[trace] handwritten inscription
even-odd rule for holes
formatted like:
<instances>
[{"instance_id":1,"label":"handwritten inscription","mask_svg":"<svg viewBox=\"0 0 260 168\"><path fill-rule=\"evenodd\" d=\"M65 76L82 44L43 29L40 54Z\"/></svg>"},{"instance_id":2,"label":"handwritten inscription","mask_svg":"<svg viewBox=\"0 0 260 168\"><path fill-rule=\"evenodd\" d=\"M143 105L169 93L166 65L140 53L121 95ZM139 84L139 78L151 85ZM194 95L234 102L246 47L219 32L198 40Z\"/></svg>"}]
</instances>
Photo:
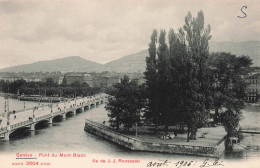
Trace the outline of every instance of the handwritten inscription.
<instances>
[{"instance_id":1,"label":"handwritten inscription","mask_svg":"<svg viewBox=\"0 0 260 168\"><path fill-rule=\"evenodd\" d=\"M204 160L202 165L200 165L200 168L207 167L220 166L224 166L223 161L218 160L220 159L215 159L214 162L210 162L208 158Z\"/></svg>"},{"instance_id":2,"label":"handwritten inscription","mask_svg":"<svg viewBox=\"0 0 260 168\"><path fill-rule=\"evenodd\" d=\"M246 5L241 8L241 13L244 15L240 16L236 16L239 18L246 18L247 16L247 15L243 10L243 9L247 9L247 6Z\"/></svg>"},{"instance_id":3,"label":"handwritten inscription","mask_svg":"<svg viewBox=\"0 0 260 168\"><path fill-rule=\"evenodd\" d=\"M149 162L147 165L147 167L158 167L167 166L172 162L167 161L169 160L165 160L163 161L159 160L158 162Z\"/></svg>"},{"instance_id":4,"label":"handwritten inscription","mask_svg":"<svg viewBox=\"0 0 260 168\"><path fill-rule=\"evenodd\" d=\"M165 167L169 166L171 167L173 166L178 168L185 167L196 167L200 168L213 167L224 166L223 161L218 160L220 159L211 160L208 158L207 158L201 163L202 162L192 161L184 161L172 162L168 160L151 161L147 163L147 167Z\"/></svg>"}]
</instances>

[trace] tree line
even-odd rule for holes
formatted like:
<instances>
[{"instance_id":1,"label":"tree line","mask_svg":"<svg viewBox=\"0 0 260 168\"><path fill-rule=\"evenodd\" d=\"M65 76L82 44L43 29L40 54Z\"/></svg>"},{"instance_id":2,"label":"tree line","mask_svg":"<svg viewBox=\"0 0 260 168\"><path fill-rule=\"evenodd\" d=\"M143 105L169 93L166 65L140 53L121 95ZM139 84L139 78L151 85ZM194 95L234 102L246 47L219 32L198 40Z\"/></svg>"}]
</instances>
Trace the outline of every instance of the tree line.
<instances>
[{"instance_id":1,"label":"tree line","mask_svg":"<svg viewBox=\"0 0 260 168\"><path fill-rule=\"evenodd\" d=\"M46 82L27 82L24 80L18 80L11 82L0 80L0 85L2 92L7 93L19 94L30 95L51 96L69 97L82 96L88 96L99 93L100 92L100 88L96 87L91 87L86 83L82 83L82 84L78 81L72 82L71 84L67 84L66 80L67 79L63 80L62 84L58 84L54 82L53 78L46 78Z\"/></svg>"},{"instance_id":2,"label":"tree line","mask_svg":"<svg viewBox=\"0 0 260 168\"><path fill-rule=\"evenodd\" d=\"M169 125L183 124L187 126L187 141L196 139L196 135L197 129L204 126L207 122L211 111L214 111L214 123L221 123L225 126L228 136L236 136L242 109L244 107L246 83L243 77L251 71L252 60L247 56L237 56L230 53L221 52L209 53L209 40L212 38L210 34L211 30L210 25L204 26L204 15L201 10L196 17L192 17L190 11L185 18L185 24L175 32L174 29L170 29L167 36L166 30L153 31L149 45L149 55L146 59L146 70L144 73L146 82L143 90L135 84L130 82L127 78L123 79L122 83L115 86L106 108L109 112L110 121L112 126L125 125L130 128L134 123L140 122L141 112L142 108L145 120L154 124L156 128L160 125L164 126L165 133L168 134ZM133 85L129 91L129 85Z\"/></svg>"}]
</instances>

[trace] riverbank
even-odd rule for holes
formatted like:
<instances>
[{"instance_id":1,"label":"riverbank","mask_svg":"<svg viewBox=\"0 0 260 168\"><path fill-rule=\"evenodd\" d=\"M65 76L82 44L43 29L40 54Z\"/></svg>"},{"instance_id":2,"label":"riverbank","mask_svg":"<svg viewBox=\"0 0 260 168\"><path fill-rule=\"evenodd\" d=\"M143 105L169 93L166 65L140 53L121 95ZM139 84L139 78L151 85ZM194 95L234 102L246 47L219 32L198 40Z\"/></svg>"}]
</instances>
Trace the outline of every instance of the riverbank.
<instances>
[{"instance_id":1,"label":"riverbank","mask_svg":"<svg viewBox=\"0 0 260 168\"><path fill-rule=\"evenodd\" d=\"M89 132L95 135L102 137L107 140L111 141L124 147L132 150L153 152L170 153L174 154L189 155L202 156L220 158L225 149L224 140L225 132L222 127L207 128L209 131L205 137L200 137L196 140L188 142L186 142L186 134L179 134L171 139L165 140L161 139L159 135L146 134L142 134L137 136L124 134L120 133L109 127L89 120L85 120L85 131ZM198 135L201 133L205 133L205 128L198 131Z\"/></svg>"}]
</instances>

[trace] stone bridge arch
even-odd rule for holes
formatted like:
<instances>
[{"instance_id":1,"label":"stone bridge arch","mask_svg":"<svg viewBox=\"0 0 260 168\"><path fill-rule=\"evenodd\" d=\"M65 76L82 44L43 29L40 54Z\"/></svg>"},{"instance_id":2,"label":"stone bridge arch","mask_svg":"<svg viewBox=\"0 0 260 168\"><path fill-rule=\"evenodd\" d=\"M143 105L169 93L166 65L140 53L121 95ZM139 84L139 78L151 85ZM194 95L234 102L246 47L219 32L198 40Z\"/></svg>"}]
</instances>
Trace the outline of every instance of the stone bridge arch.
<instances>
[{"instance_id":1,"label":"stone bridge arch","mask_svg":"<svg viewBox=\"0 0 260 168\"><path fill-rule=\"evenodd\" d=\"M30 127L26 126L25 126L17 129L15 129L10 131L9 134L9 138L15 136L20 136L22 131L24 133L28 130L30 130Z\"/></svg>"}]
</instances>

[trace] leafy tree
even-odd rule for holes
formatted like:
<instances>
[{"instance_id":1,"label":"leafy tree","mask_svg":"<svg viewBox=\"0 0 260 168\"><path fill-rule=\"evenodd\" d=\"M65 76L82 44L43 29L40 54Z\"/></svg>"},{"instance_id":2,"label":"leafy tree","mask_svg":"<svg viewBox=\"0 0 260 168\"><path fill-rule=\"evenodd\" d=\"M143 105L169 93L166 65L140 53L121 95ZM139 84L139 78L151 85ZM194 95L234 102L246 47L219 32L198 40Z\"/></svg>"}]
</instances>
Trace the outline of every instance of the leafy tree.
<instances>
[{"instance_id":1,"label":"leafy tree","mask_svg":"<svg viewBox=\"0 0 260 168\"><path fill-rule=\"evenodd\" d=\"M63 91L59 88L53 87L49 87L47 88L46 89L46 95L49 96L59 96L63 94Z\"/></svg>"},{"instance_id":2,"label":"leafy tree","mask_svg":"<svg viewBox=\"0 0 260 168\"><path fill-rule=\"evenodd\" d=\"M222 122L227 132L228 136L233 136L237 129L241 115L241 111L244 107L244 103L246 95L246 83L243 77L245 75L251 70L250 66L252 65L252 60L246 56L242 56L238 57L230 53L226 53L222 52L223 53L212 53L208 62L211 66L212 80L212 84L211 84L213 92L213 108L215 111L214 119L215 123ZM225 113L218 114L221 109Z\"/></svg>"},{"instance_id":3,"label":"leafy tree","mask_svg":"<svg viewBox=\"0 0 260 168\"><path fill-rule=\"evenodd\" d=\"M47 86L54 86L55 84L54 79L52 78L46 78L46 83L45 81L46 85Z\"/></svg>"},{"instance_id":4,"label":"leafy tree","mask_svg":"<svg viewBox=\"0 0 260 168\"><path fill-rule=\"evenodd\" d=\"M169 40L169 49L165 39L166 33L163 29L160 33L159 42L159 46L157 51L158 55L158 60L156 60L154 52L150 52L151 51L156 51L155 36L152 35L151 42L149 48L150 55L147 59L147 70L145 74L147 80L146 84L149 92L153 92L153 87L156 86L156 82L158 82L158 113L154 116L161 116L158 114L162 114L160 122L165 125L165 130L167 134L169 124L180 122L184 122L188 127L187 142L190 139L196 139L197 128L202 126L205 122L208 116L211 103L211 96L209 84L209 68L206 62L209 56L208 43L211 37L210 34L210 26L204 27L204 16L201 10L194 19L189 11L188 15L185 18L185 25L181 28L177 34L171 29L168 36ZM152 114L153 107L151 103L148 103L148 110ZM148 96L149 102L153 102L153 96ZM152 78L152 74L158 77L156 78ZM154 73L157 71L158 69L158 73Z\"/></svg>"},{"instance_id":5,"label":"leafy tree","mask_svg":"<svg viewBox=\"0 0 260 168\"><path fill-rule=\"evenodd\" d=\"M75 91L72 87L62 87L61 90L63 91L63 95L67 97L74 97Z\"/></svg>"},{"instance_id":6,"label":"leafy tree","mask_svg":"<svg viewBox=\"0 0 260 168\"><path fill-rule=\"evenodd\" d=\"M84 82L80 85L83 87L89 88L89 84L85 82Z\"/></svg>"},{"instance_id":7,"label":"leafy tree","mask_svg":"<svg viewBox=\"0 0 260 168\"><path fill-rule=\"evenodd\" d=\"M118 98L117 98L114 96L111 95L115 95L116 92L110 92L111 96L109 96L108 101L109 102L105 107L107 111L109 111L108 115L109 119L110 126L114 127L118 130L120 126L122 123L122 113L123 109L122 108L122 103L124 102L120 102L123 100Z\"/></svg>"},{"instance_id":8,"label":"leafy tree","mask_svg":"<svg viewBox=\"0 0 260 168\"><path fill-rule=\"evenodd\" d=\"M139 123L140 121L140 114L141 110L143 107L144 100L143 95L143 88L137 84L138 83L134 80L130 80L128 76L124 76L120 83L114 85L114 88L108 100L108 103L105 108L109 111L108 116L110 118L109 122L112 127L116 127L117 130L121 124L129 130L135 123Z\"/></svg>"},{"instance_id":9,"label":"leafy tree","mask_svg":"<svg viewBox=\"0 0 260 168\"><path fill-rule=\"evenodd\" d=\"M32 88L25 86L26 87L21 87L20 89L20 93L26 94L27 95L31 95L35 94L35 90Z\"/></svg>"},{"instance_id":10,"label":"leafy tree","mask_svg":"<svg viewBox=\"0 0 260 168\"><path fill-rule=\"evenodd\" d=\"M192 68L192 64L187 51L186 46L185 39L185 35L183 29L179 29L179 33L174 33L174 29L170 29L168 37L169 39L169 52L171 65L170 69L171 83L171 106L172 115L173 117L172 122L176 124L185 123L188 125L187 121L190 121L191 116L190 118L188 111L190 108L188 107L188 103L190 103L190 92L192 84L191 77Z\"/></svg>"},{"instance_id":11,"label":"leafy tree","mask_svg":"<svg viewBox=\"0 0 260 168\"><path fill-rule=\"evenodd\" d=\"M196 139L197 128L201 126L201 124L205 122L208 116L209 111L210 107L210 102L211 98L210 96L209 79L208 66L206 63L209 55L209 51L208 42L211 38L210 32L210 28L209 24L205 29L204 26L204 15L202 11L198 12L198 13L196 18L193 18L190 12L188 14L185 18L185 25L183 26L183 30L180 30L181 34L185 34L185 40L187 44L186 48L188 56L188 67L189 71L188 80L189 85L187 89L188 101L189 102L185 104L187 109L186 114L187 118L186 123L188 126L188 131L187 142L190 139ZM191 130L191 135L189 138L189 133Z\"/></svg>"},{"instance_id":12,"label":"leafy tree","mask_svg":"<svg viewBox=\"0 0 260 168\"><path fill-rule=\"evenodd\" d=\"M11 93L17 93L19 87L23 86L26 82L25 80L17 80L13 82L12 82L9 87Z\"/></svg>"},{"instance_id":13,"label":"leafy tree","mask_svg":"<svg viewBox=\"0 0 260 168\"><path fill-rule=\"evenodd\" d=\"M6 92L17 94L19 89L19 94L33 95L31 94L43 95L52 96L56 95L68 97L74 97L76 92L77 96L78 95L84 96L96 94L100 92L100 88L98 87L91 87L86 83L82 83L81 85L79 81L74 82L69 86L71 87L67 87L66 82L66 80L63 80L63 84L59 85L55 83L54 82L53 78L46 78L46 82L35 82L29 81L31 82L27 82L24 80L18 80L13 82L5 81L2 80L0 83L0 88L4 93L8 93Z\"/></svg>"},{"instance_id":14,"label":"leafy tree","mask_svg":"<svg viewBox=\"0 0 260 168\"><path fill-rule=\"evenodd\" d=\"M226 132L227 132L227 138L231 137L232 136L237 136L238 134L238 127L240 119L240 115L241 115L240 111L238 111L234 109L228 108L225 112L220 115L220 120L223 124Z\"/></svg>"},{"instance_id":15,"label":"leafy tree","mask_svg":"<svg viewBox=\"0 0 260 168\"><path fill-rule=\"evenodd\" d=\"M63 78L61 86L65 86L63 87L67 86L67 79L65 75L64 78Z\"/></svg>"},{"instance_id":16,"label":"leafy tree","mask_svg":"<svg viewBox=\"0 0 260 168\"><path fill-rule=\"evenodd\" d=\"M81 87L81 83L79 81L75 81L71 83L70 86L73 87Z\"/></svg>"},{"instance_id":17,"label":"leafy tree","mask_svg":"<svg viewBox=\"0 0 260 168\"><path fill-rule=\"evenodd\" d=\"M4 80L0 80L0 91L3 91L3 87L5 83L5 81Z\"/></svg>"}]
</instances>

